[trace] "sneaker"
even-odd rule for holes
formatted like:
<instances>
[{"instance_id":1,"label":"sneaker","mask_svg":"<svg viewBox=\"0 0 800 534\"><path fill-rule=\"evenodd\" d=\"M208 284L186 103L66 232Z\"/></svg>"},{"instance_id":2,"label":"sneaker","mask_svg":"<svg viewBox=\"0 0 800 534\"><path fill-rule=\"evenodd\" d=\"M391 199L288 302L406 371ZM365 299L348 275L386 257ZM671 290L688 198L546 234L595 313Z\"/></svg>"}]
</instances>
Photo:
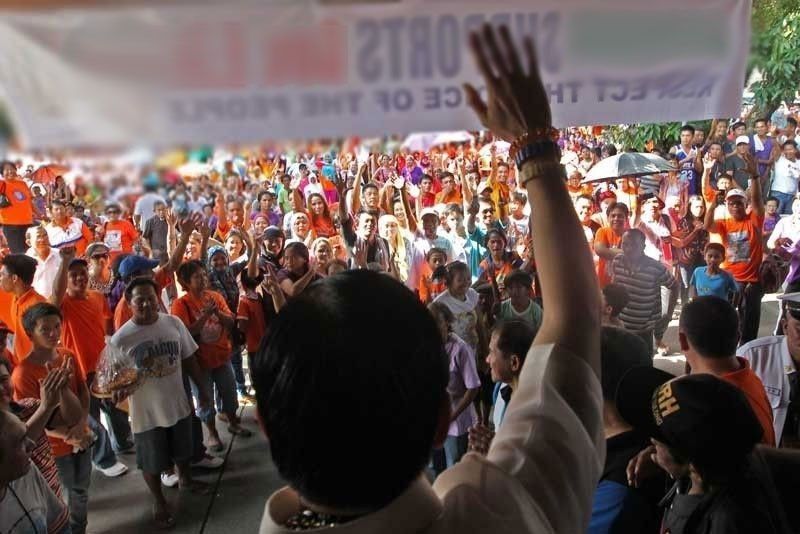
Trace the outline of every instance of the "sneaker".
<instances>
[{"instance_id":1,"label":"sneaker","mask_svg":"<svg viewBox=\"0 0 800 534\"><path fill-rule=\"evenodd\" d=\"M207 469L218 469L224 464L224 460L220 457L216 457L206 454L203 459L197 462L191 463L192 467L195 467Z\"/></svg>"},{"instance_id":2,"label":"sneaker","mask_svg":"<svg viewBox=\"0 0 800 534\"><path fill-rule=\"evenodd\" d=\"M172 488L177 486L179 482L179 478L177 474L168 472L161 472L161 483L166 487Z\"/></svg>"},{"instance_id":3,"label":"sneaker","mask_svg":"<svg viewBox=\"0 0 800 534\"><path fill-rule=\"evenodd\" d=\"M112 478L120 476L126 473L128 470L127 466L117 461L114 465L108 468L102 468L98 467L98 469L101 473L107 477Z\"/></svg>"}]
</instances>

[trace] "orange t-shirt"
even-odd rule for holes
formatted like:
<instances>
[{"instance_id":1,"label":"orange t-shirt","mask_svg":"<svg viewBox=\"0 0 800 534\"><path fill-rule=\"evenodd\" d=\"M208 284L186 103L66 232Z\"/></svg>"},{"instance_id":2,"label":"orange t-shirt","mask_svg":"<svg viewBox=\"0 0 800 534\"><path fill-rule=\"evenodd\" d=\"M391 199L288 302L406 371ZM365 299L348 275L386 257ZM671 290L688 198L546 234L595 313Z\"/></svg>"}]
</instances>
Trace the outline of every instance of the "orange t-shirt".
<instances>
[{"instance_id":1,"label":"orange t-shirt","mask_svg":"<svg viewBox=\"0 0 800 534\"><path fill-rule=\"evenodd\" d=\"M226 363L231 357L232 347L229 331L222 325L215 315L207 320L197 341L199 346L197 354L198 360L202 367L206 369L214 369ZM201 299L197 299L188 293L176 300L172 305L171 313L180 319L188 327L198 320L207 301L213 301L222 313L232 316L225 300L220 294L214 291L204 290Z\"/></svg>"},{"instance_id":2,"label":"orange t-shirt","mask_svg":"<svg viewBox=\"0 0 800 534\"><path fill-rule=\"evenodd\" d=\"M14 398L18 400L26 398L40 399L40 386L39 381L47 377L48 371L47 366L34 364L28 360L24 360L15 367L11 377L14 390ZM73 447L65 442L60 438L47 435L51 445L53 456L57 458L69 455L73 452ZM85 386L85 377L77 364L69 387L75 395L80 397L81 392ZM51 368L58 368L62 363L64 357L75 357L70 351L61 347L57 348L58 355L50 364Z\"/></svg>"},{"instance_id":3,"label":"orange t-shirt","mask_svg":"<svg viewBox=\"0 0 800 534\"><path fill-rule=\"evenodd\" d=\"M237 319L248 319L248 325L245 333L247 350L249 354L255 353L259 347L266 330L266 321L261 301L258 299L245 296L242 296L239 301L237 313Z\"/></svg>"},{"instance_id":4,"label":"orange t-shirt","mask_svg":"<svg viewBox=\"0 0 800 534\"><path fill-rule=\"evenodd\" d=\"M100 355L105 347L106 321L112 316L106 298L100 292L89 290L85 298L73 298L66 294L62 300L61 309L63 316L61 340L64 346L75 353L77 362L85 376L95 372Z\"/></svg>"},{"instance_id":5,"label":"orange t-shirt","mask_svg":"<svg viewBox=\"0 0 800 534\"><path fill-rule=\"evenodd\" d=\"M435 204L448 204L455 203L460 205L462 202L462 196L461 192L458 188L454 188L450 193L445 195L444 191L438 193L435 197Z\"/></svg>"},{"instance_id":6,"label":"orange t-shirt","mask_svg":"<svg viewBox=\"0 0 800 534\"><path fill-rule=\"evenodd\" d=\"M725 260L721 265L722 269L729 271L737 282L757 282L759 278L758 274L763 254L763 242L762 235L763 217L759 217L755 212L750 212L743 220L738 221L730 217L715 221L709 231L720 234L726 250Z\"/></svg>"},{"instance_id":7,"label":"orange t-shirt","mask_svg":"<svg viewBox=\"0 0 800 534\"><path fill-rule=\"evenodd\" d=\"M418 286L419 290L419 297L422 302L426 304L431 302L440 294L446 290L446 282L443 280L433 280L433 271L429 265L426 263L423 265Z\"/></svg>"},{"instance_id":8,"label":"orange t-shirt","mask_svg":"<svg viewBox=\"0 0 800 534\"><path fill-rule=\"evenodd\" d=\"M10 201L11 205L0 210L0 224L9 225L33 225L33 211L32 196L29 188L23 180L0 180L0 193L4 193Z\"/></svg>"},{"instance_id":9,"label":"orange t-shirt","mask_svg":"<svg viewBox=\"0 0 800 534\"><path fill-rule=\"evenodd\" d=\"M602 243L609 248L621 248L621 236L619 236L609 227L601 227L594 236L595 250L598 243ZM598 255L597 271L599 283L601 289L611 283L611 276L607 270L610 266L608 260Z\"/></svg>"},{"instance_id":10,"label":"orange t-shirt","mask_svg":"<svg viewBox=\"0 0 800 534\"><path fill-rule=\"evenodd\" d=\"M14 334L14 341L13 345L15 361L11 362L16 365L27 357L31 351L33 346L31 341L25 332L22 320L24 314L29 308L38 303L48 301L43 296L39 294L32 287L28 291L18 298L13 296L11 307L12 322L9 325Z\"/></svg>"},{"instance_id":11,"label":"orange t-shirt","mask_svg":"<svg viewBox=\"0 0 800 534\"><path fill-rule=\"evenodd\" d=\"M742 364L742 368L736 371L722 375L721 378L739 388L745 395L752 409L764 430L762 441L765 444L773 447L776 446L776 440L773 423L773 415L771 406L766 394L763 383L751 369L748 360L737 356L737 360Z\"/></svg>"},{"instance_id":12,"label":"orange t-shirt","mask_svg":"<svg viewBox=\"0 0 800 534\"><path fill-rule=\"evenodd\" d=\"M132 318L132 313L124 295L119 301L114 311L114 329L117 330L129 320ZM162 313L167 313L167 311L163 306L161 295L163 289L172 283L172 274L163 269L155 271L153 279L158 287L158 300Z\"/></svg>"},{"instance_id":13,"label":"orange t-shirt","mask_svg":"<svg viewBox=\"0 0 800 534\"><path fill-rule=\"evenodd\" d=\"M109 249L110 260L113 261L115 257L121 254L133 252L133 244L139 237L139 233L129 221L125 220L120 220L116 221L109 221L104 224L104 242Z\"/></svg>"},{"instance_id":14,"label":"orange t-shirt","mask_svg":"<svg viewBox=\"0 0 800 534\"><path fill-rule=\"evenodd\" d=\"M11 306L13 299L13 293L0 290L0 320L10 326L13 322L13 316L11 312Z\"/></svg>"}]
</instances>

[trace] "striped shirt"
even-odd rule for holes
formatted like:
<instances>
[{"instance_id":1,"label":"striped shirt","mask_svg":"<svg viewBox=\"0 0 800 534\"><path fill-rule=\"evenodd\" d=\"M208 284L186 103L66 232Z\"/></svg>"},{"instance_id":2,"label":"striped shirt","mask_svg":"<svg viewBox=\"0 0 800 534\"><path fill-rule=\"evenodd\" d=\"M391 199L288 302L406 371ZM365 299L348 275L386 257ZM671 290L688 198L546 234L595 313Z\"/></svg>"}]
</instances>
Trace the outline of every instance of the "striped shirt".
<instances>
[{"instance_id":1,"label":"striped shirt","mask_svg":"<svg viewBox=\"0 0 800 534\"><path fill-rule=\"evenodd\" d=\"M661 316L661 287L672 287L675 283L675 278L670 274L662 263L646 256L642 257L638 265L632 269L624 262L624 255L620 254L613 259L612 266L613 281L625 287L629 296L629 301L620 314L620 318L626 329L633 331L644 331L652 329L657 321Z\"/></svg>"},{"instance_id":2,"label":"striped shirt","mask_svg":"<svg viewBox=\"0 0 800 534\"><path fill-rule=\"evenodd\" d=\"M36 440L31 455L31 459L48 485L60 500L64 500L57 467L55 463L50 444L44 431ZM40 399L25 398L11 404L12 411L21 421L25 422L33 416L40 404ZM67 526L69 521L69 509L65 506L63 511L56 524L50 526L49 532L61 532L63 528Z\"/></svg>"}]
</instances>

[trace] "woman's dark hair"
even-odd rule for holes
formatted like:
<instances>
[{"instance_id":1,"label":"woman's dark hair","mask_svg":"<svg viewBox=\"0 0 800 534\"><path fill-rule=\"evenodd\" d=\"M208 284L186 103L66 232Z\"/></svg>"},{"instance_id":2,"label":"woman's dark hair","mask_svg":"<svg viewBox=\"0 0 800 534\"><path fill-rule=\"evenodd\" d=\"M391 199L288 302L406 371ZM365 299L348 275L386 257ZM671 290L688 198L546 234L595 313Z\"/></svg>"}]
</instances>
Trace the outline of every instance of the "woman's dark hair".
<instances>
[{"instance_id":1,"label":"woman's dark hair","mask_svg":"<svg viewBox=\"0 0 800 534\"><path fill-rule=\"evenodd\" d=\"M508 288L515 284L531 289L533 282L533 277L528 273L519 269L515 269L505 277L504 282L505 287Z\"/></svg>"},{"instance_id":2,"label":"woman's dark hair","mask_svg":"<svg viewBox=\"0 0 800 534\"><path fill-rule=\"evenodd\" d=\"M702 221L705 215L706 208L706 204L702 196L698 195L691 195L688 199L687 204L687 208L686 213L683 218L691 224L696 220L700 220ZM700 200L703 207L703 214L699 217L695 217L692 213L690 209L688 209L691 202L696 200Z\"/></svg>"},{"instance_id":3,"label":"woman's dark hair","mask_svg":"<svg viewBox=\"0 0 800 534\"><path fill-rule=\"evenodd\" d=\"M50 316L56 316L60 319L63 319L60 309L52 304L45 302L41 302L32 306L25 311L22 318L23 328L28 337L32 337L38 321L43 318Z\"/></svg>"},{"instance_id":4,"label":"woman's dark hair","mask_svg":"<svg viewBox=\"0 0 800 534\"><path fill-rule=\"evenodd\" d=\"M11 166L14 170L16 173L17 168L15 164L12 161L8 160L3 160L0 164L0 172L4 171L7 166Z\"/></svg>"},{"instance_id":5,"label":"woman's dark hair","mask_svg":"<svg viewBox=\"0 0 800 534\"><path fill-rule=\"evenodd\" d=\"M291 251L295 254L301 257L308 263L310 256L308 248L304 243L297 241L290 243L286 245L283 251L284 257L287 252Z\"/></svg>"},{"instance_id":6,"label":"woman's dark hair","mask_svg":"<svg viewBox=\"0 0 800 534\"><path fill-rule=\"evenodd\" d=\"M157 296L159 292L159 288L155 281L149 278L139 277L132 280L126 285L124 294L127 302L130 303L132 296L133 292L137 287L147 285L153 288L153 289Z\"/></svg>"},{"instance_id":7,"label":"woman's dark hair","mask_svg":"<svg viewBox=\"0 0 800 534\"><path fill-rule=\"evenodd\" d=\"M467 277L471 276L470 270L469 266L465 263L460 261L454 261L447 265L446 276L445 278L448 288L454 279L456 274L459 273L466 274Z\"/></svg>"},{"instance_id":8,"label":"woman's dark hair","mask_svg":"<svg viewBox=\"0 0 800 534\"><path fill-rule=\"evenodd\" d=\"M306 499L324 506L346 509L377 510L394 500L418 479L429 459L440 418L440 408L447 398L448 361L438 329L429 311L404 285L388 276L364 270L352 270L321 280L287 303L273 322L268 337L253 358L253 378L259 415L268 436L272 457L281 476ZM411 336L397 334L400 323L404 331L415 333ZM315 325L315 335L309 335L309 325ZM366 466L382 466L377 470Z\"/></svg>"},{"instance_id":9,"label":"woman's dark hair","mask_svg":"<svg viewBox=\"0 0 800 534\"><path fill-rule=\"evenodd\" d=\"M188 290L191 278L196 272L201 271L206 272L206 267L201 260L191 260L181 264L176 273L178 281L184 290Z\"/></svg>"}]
</instances>

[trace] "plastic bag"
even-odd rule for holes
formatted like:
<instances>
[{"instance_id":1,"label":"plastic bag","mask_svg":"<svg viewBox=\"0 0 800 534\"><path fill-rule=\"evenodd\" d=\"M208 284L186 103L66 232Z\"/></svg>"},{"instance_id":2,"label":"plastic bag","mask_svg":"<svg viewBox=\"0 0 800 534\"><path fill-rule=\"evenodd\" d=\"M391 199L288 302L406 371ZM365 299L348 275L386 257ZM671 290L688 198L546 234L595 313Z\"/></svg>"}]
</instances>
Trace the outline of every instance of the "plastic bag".
<instances>
[{"instance_id":1,"label":"plastic bag","mask_svg":"<svg viewBox=\"0 0 800 534\"><path fill-rule=\"evenodd\" d=\"M136 388L140 381L140 377L133 357L128 353L111 344L107 343L100 357L94 379L91 386L92 395L102 398L109 398L115 391L126 390L130 393Z\"/></svg>"}]
</instances>

